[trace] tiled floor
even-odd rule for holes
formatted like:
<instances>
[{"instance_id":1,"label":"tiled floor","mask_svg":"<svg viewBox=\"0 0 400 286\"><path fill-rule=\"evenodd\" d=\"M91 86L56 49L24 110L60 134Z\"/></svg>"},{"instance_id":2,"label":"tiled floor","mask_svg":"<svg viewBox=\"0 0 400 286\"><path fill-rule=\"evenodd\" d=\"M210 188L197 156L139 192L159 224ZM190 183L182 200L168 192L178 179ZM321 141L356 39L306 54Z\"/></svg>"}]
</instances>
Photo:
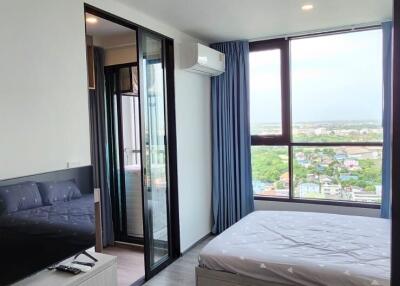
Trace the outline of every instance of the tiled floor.
<instances>
[{"instance_id":1,"label":"tiled floor","mask_svg":"<svg viewBox=\"0 0 400 286\"><path fill-rule=\"evenodd\" d=\"M127 246L114 246L105 248L103 252L107 254L112 255L117 257L118 285L121 286L129 286L139 279L144 276L145 272L144 267L144 254L142 249L138 248L134 248Z\"/></svg>"},{"instance_id":2,"label":"tiled floor","mask_svg":"<svg viewBox=\"0 0 400 286\"><path fill-rule=\"evenodd\" d=\"M180 258L145 284L147 286L195 286L195 268L198 264L198 256L201 250L212 238L211 236L186 253ZM142 250L133 248L133 249L126 246L116 246L112 247L107 247L103 252L117 257L118 277L118 286L129 286L144 276L144 255Z\"/></svg>"},{"instance_id":3,"label":"tiled floor","mask_svg":"<svg viewBox=\"0 0 400 286\"><path fill-rule=\"evenodd\" d=\"M195 268L198 264L198 256L201 250L212 238L210 237L192 249L183 256L176 261L144 285L149 286L195 286Z\"/></svg>"}]
</instances>

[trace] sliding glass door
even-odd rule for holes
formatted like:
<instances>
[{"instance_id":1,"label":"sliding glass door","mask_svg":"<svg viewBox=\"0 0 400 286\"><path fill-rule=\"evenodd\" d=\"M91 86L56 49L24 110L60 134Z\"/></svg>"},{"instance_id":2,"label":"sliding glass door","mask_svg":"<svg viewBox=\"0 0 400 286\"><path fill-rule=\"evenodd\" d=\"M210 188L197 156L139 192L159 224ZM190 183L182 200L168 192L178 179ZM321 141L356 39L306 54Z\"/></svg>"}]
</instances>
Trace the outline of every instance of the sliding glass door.
<instances>
[{"instance_id":1,"label":"sliding glass door","mask_svg":"<svg viewBox=\"0 0 400 286\"><path fill-rule=\"evenodd\" d=\"M164 40L154 34L142 31L138 34L140 43L139 50L140 82L142 109L142 124L143 134L142 149L144 185L145 235L146 244L145 249L146 253L145 258L147 274L148 278L152 276L161 265L169 260L170 256L170 229L169 198L168 149L166 106L166 79L164 48Z\"/></svg>"},{"instance_id":2,"label":"sliding glass door","mask_svg":"<svg viewBox=\"0 0 400 286\"><path fill-rule=\"evenodd\" d=\"M100 109L100 116L105 116L105 135L103 139L107 150L104 162L98 162L106 168L107 183L110 191L112 216L115 240L130 244L140 244L144 246L146 281L180 256L180 242L177 163L174 76L174 44L172 39L152 31L109 13L85 4L85 12L127 28L136 32L135 39L136 49L125 50L118 58L117 64L104 66L105 82L105 107ZM106 47L104 56L106 64L114 55Z\"/></svg>"}]
</instances>

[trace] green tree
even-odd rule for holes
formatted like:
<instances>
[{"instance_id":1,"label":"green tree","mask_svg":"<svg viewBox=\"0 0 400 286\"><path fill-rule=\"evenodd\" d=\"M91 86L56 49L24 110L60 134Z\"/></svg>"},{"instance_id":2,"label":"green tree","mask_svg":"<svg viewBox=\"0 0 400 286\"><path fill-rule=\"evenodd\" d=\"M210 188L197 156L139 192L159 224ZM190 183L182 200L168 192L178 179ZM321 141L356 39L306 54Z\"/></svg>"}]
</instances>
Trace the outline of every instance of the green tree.
<instances>
[{"instance_id":1,"label":"green tree","mask_svg":"<svg viewBox=\"0 0 400 286\"><path fill-rule=\"evenodd\" d=\"M253 178L257 180L263 181L274 182L279 181L281 175L288 171L287 152L285 148L259 147L257 147L252 149L252 162Z\"/></svg>"}]
</instances>

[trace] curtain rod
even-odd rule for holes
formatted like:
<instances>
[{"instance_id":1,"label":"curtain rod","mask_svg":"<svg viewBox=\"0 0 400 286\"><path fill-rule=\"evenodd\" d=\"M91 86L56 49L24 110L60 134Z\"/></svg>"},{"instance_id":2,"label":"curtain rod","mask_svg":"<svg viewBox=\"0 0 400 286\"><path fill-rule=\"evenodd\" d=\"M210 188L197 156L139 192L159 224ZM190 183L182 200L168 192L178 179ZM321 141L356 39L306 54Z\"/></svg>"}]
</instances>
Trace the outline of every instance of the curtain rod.
<instances>
[{"instance_id":1,"label":"curtain rod","mask_svg":"<svg viewBox=\"0 0 400 286\"><path fill-rule=\"evenodd\" d=\"M251 39L249 42L253 42L285 38L288 39L302 38L315 36L319 36L331 34L348 32L366 30L371 29L375 29L381 27L383 23L391 21L392 20L386 20L379 22L373 22L355 25L350 25L332 28L326 29L311 30L311 31L284 34L267 37Z\"/></svg>"}]
</instances>

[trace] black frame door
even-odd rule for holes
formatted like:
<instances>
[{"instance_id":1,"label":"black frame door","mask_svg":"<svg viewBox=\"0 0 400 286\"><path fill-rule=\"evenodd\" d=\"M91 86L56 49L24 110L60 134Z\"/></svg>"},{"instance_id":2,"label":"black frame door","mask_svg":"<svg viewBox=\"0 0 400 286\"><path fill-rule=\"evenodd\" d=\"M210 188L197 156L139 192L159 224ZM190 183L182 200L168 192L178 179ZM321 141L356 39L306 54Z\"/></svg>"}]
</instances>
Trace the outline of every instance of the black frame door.
<instances>
[{"instance_id":1,"label":"black frame door","mask_svg":"<svg viewBox=\"0 0 400 286\"><path fill-rule=\"evenodd\" d=\"M173 70L173 42L167 38L143 29L138 29L138 59L140 74L140 87L141 93L142 119L141 121L143 134L142 139L142 162L143 198L145 249L145 258L146 280L151 278L177 258L180 254L179 231L179 220L178 209L173 206L178 206L176 163L175 108L174 95ZM155 217L159 211L154 209L153 203L155 190L151 182L152 173L151 166L146 162L151 156L151 147L146 149L146 144L151 145L150 140L150 134L146 134L152 127L150 126L152 118L150 112L144 112L148 105L153 103L147 101L151 99L143 89L147 88L146 66L144 66L144 62L161 65L163 72L162 79L158 79L163 85L163 113L164 117L161 121L165 122L165 126L157 127L164 129L165 163L166 185L165 203L167 204L166 210L167 230L167 241L157 239L153 234ZM144 58L146 48L144 42L145 37L149 38L161 44L161 55L156 59L149 60ZM157 248L166 248L168 252L158 259L155 259Z\"/></svg>"},{"instance_id":2,"label":"black frame door","mask_svg":"<svg viewBox=\"0 0 400 286\"><path fill-rule=\"evenodd\" d=\"M178 188L177 159L176 130L175 103L174 72L175 68L174 63L174 41L170 38L120 17L85 3L84 8L85 12L89 13L137 31L137 39L140 39L141 33L146 32L150 33L159 37L163 40L163 47L164 59L163 63L165 70L164 76L165 86L165 119L167 140L168 172L168 189L169 215L168 213L169 221L168 232L169 238L168 242L169 254L168 258L160 264L155 267L150 267L149 260L149 246L146 240L146 229L148 225L144 219L144 231L145 237L144 242L145 250L145 259L146 281L152 277L179 257L181 256L180 243L179 211ZM115 209L113 205L113 216L115 216L115 211L120 207L117 198L111 194L111 198L115 203ZM137 40L137 54L139 59L141 54L141 41ZM111 187L115 186L118 187L118 180L110 181ZM141 79L141 67L139 63L138 75ZM142 186L145 171L142 167ZM139 80L139 94L141 94L141 80ZM143 217L146 211L144 207L144 197L143 199ZM112 114L107 114L108 120ZM118 162L109 162L115 165ZM141 122L141 128L144 123Z\"/></svg>"}]
</instances>

